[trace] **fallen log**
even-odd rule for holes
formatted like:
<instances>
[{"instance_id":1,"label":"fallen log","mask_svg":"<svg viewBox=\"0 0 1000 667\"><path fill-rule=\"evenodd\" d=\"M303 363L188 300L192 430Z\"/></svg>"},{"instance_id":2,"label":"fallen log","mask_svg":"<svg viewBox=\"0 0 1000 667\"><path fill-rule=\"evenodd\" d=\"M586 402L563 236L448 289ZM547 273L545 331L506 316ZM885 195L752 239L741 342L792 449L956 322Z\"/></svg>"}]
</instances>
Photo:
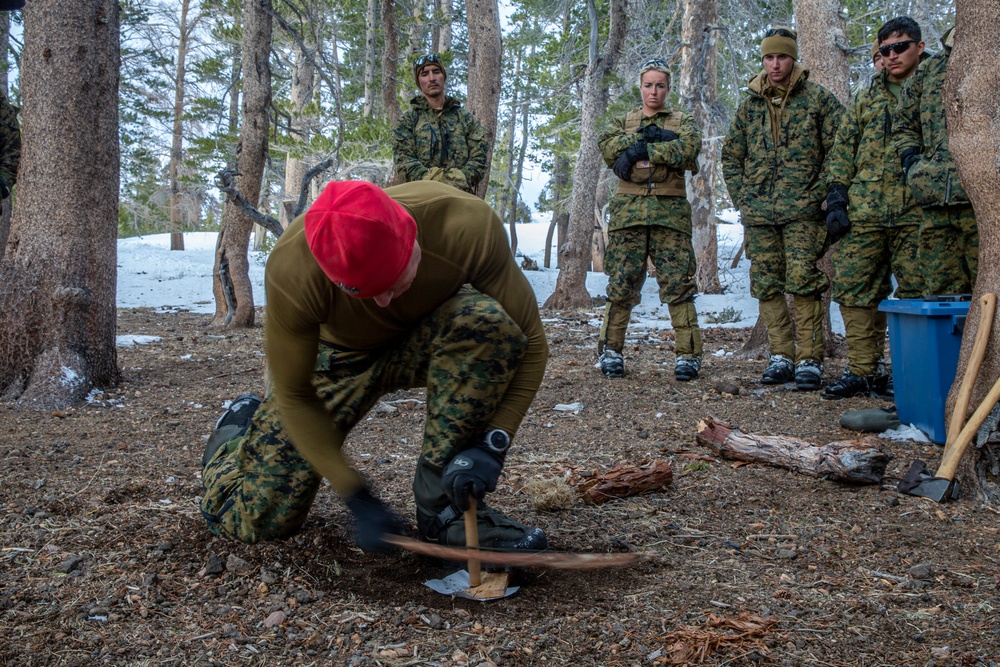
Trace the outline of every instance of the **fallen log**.
<instances>
[{"instance_id":1,"label":"fallen log","mask_svg":"<svg viewBox=\"0 0 1000 667\"><path fill-rule=\"evenodd\" d=\"M630 566L656 558L653 552L589 553L555 552L551 551L533 552L512 552L439 545L421 541L410 537L388 534L383 536L384 541L399 548L419 554L446 560L467 561L471 558L486 564L578 570L612 568Z\"/></svg>"},{"instance_id":2,"label":"fallen log","mask_svg":"<svg viewBox=\"0 0 1000 667\"><path fill-rule=\"evenodd\" d=\"M884 474L891 455L880 448L873 438L833 442L820 446L795 437L783 436L764 436L748 434L709 417L698 423L697 442L711 449L719 456L729 459L766 464L791 470L812 476L832 479L855 484L877 484Z\"/></svg>"}]
</instances>

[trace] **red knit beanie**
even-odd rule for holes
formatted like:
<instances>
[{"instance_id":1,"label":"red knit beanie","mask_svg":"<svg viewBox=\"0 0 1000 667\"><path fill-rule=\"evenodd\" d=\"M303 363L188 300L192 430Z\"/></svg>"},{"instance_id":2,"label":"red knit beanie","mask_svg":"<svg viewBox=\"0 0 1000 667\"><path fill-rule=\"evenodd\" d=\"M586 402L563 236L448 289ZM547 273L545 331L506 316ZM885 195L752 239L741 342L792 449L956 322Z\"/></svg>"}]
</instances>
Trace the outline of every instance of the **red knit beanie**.
<instances>
[{"instance_id":1,"label":"red knit beanie","mask_svg":"<svg viewBox=\"0 0 1000 667\"><path fill-rule=\"evenodd\" d=\"M406 268L411 257L416 235L416 223L406 210L377 186L365 181L335 181L329 183L305 214L304 226L307 243L320 268L341 289L353 297L370 298L382 294L395 284Z\"/></svg>"}]
</instances>

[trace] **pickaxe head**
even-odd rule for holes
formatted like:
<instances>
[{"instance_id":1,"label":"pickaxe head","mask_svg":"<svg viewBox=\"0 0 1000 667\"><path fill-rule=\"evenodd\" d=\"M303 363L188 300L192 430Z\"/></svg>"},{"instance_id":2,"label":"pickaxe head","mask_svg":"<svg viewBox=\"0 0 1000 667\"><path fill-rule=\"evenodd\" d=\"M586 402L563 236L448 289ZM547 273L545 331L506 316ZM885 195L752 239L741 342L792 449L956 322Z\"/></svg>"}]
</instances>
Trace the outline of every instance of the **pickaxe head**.
<instances>
[{"instance_id":1,"label":"pickaxe head","mask_svg":"<svg viewBox=\"0 0 1000 667\"><path fill-rule=\"evenodd\" d=\"M937 502L942 503L949 499L957 499L959 495L959 485L957 481L935 476L927 469L924 462L919 460L914 462L902 479L897 482L897 490L902 493L929 498Z\"/></svg>"}]
</instances>

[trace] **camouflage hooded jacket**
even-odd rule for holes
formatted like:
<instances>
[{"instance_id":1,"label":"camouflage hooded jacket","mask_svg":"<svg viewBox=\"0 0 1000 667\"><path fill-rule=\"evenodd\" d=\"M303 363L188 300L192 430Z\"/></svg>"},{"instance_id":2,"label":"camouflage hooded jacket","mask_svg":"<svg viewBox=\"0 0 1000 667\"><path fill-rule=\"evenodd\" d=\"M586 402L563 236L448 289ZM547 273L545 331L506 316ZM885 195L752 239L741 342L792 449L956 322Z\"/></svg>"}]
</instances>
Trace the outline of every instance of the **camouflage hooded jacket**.
<instances>
[{"instance_id":1,"label":"camouflage hooded jacket","mask_svg":"<svg viewBox=\"0 0 1000 667\"><path fill-rule=\"evenodd\" d=\"M828 151L832 148L844 108L829 90L808 80L808 71L796 65L792 73L790 88L784 98L777 98L763 70L748 83L748 96L741 104L725 138L722 150L723 174L733 203L741 212L743 225L778 225L797 220L823 218L822 206L826 193L826 184L820 180L821 169Z\"/></svg>"},{"instance_id":2,"label":"camouflage hooded jacket","mask_svg":"<svg viewBox=\"0 0 1000 667\"><path fill-rule=\"evenodd\" d=\"M870 228L920 224L923 214L906 186L894 140L893 116L896 100L888 88L888 71L884 70L875 76L868 87L856 93L841 124L833 147L827 157L822 178L829 185L836 183L848 187L849 205L848 213L852 225Z\"/></svg>"},{"instance_id":3,"label":"camouflage hooded jacket","mask_svg":"<svg viewBox=\"0 0 1000 667\"><path fill-rule=\"evenodd\" d=\"M960 180L949 149L943 91L946 71L950 50L949 42L953 33L949 31L943 39L945 48L921 64L903 86L895 117L895 145L900 154L908 148L915 148L922 151L919 158L910 168L906 176L910 190L918 204L924 207L970 204L970 200Z\"/></svg>"},{"instance_id":4,"label":"camouflage hooded jacket","mask_svg":"<svg viewBox=\"0 0 1000 667\"><path fill-rule=\"evenodd\" d=\"M431 167L456 168L464 173L469 193L474 191L485 173L488 147L484 128L472 114L462 108L454 98L447 97L443 109L439 112L434 111L422 95L417 95L411 101L411 109L401 116L394 131L393 147L396 170L405 182L420 180Z\"/></svg>"}]
</instances>

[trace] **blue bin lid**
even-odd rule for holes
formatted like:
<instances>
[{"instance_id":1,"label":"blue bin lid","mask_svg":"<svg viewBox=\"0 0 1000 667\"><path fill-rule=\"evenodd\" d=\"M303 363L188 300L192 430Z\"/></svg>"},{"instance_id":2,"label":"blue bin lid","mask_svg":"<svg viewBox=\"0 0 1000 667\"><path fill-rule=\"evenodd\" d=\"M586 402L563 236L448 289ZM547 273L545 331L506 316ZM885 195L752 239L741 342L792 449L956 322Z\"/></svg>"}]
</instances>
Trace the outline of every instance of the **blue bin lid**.
<instances>
[{"instance_id":1,"label":"blue bin lid","mask_svg":"<svg viewBox=\"0 0 1000 667\"><path fill-rule=\"evenodd\" d=\"M971 301L928 301L913 299L893 299L882 301L879 305L878 310L884 312L924 316L944 316L967 315Z\"/></svg>"}]
</instances>

